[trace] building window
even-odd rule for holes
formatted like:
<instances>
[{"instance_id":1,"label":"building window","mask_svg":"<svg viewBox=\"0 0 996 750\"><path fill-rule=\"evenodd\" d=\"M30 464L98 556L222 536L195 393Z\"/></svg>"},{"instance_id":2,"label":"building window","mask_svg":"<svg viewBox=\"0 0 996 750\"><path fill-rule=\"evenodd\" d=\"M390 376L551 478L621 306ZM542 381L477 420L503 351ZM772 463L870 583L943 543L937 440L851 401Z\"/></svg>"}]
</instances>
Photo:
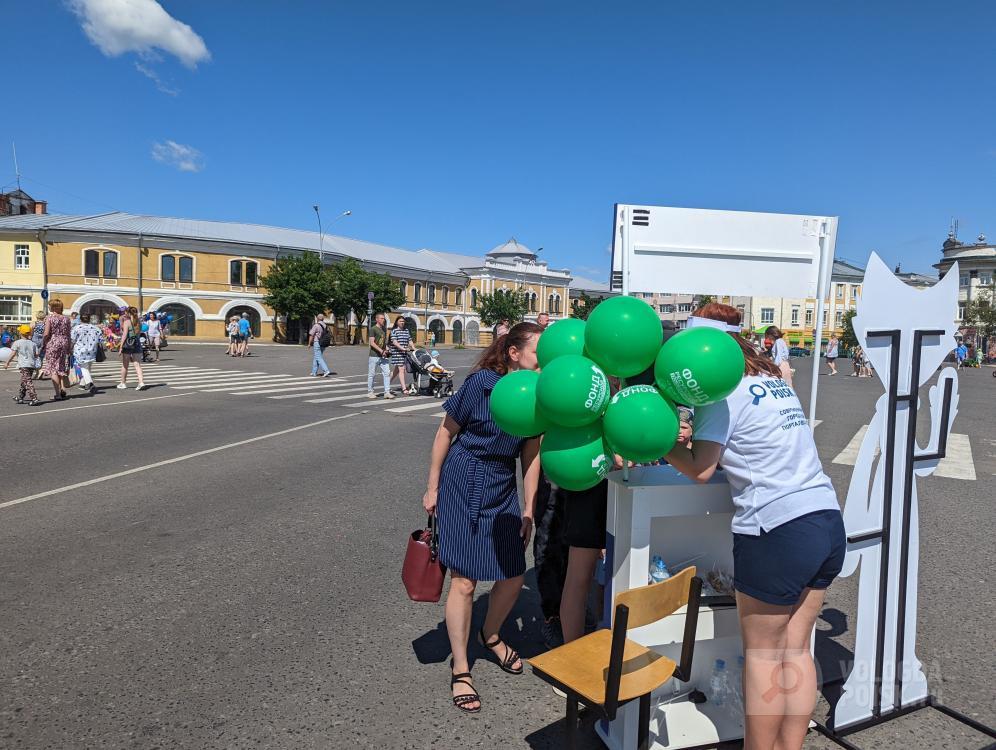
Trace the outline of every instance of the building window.
<instances>
[{"instance_id":1,"label":"building window","mask_svg":"<svg viewBox=\"0 0 996 750\"><path fill-rule=\"evenodd\" d=\"M961 273L959 277L959 283L961 287L968 287L970 284L970 274L966 272L967 273Z\"/></svg>"},{"instance_id":2,"label":"building window","mask_svg":"<svg viewBox=\"0 0 996 750\"><path fill-rule=\"evenodd\" d=\"M799 316L800 310L799 306L793 306L791 310L791 326L795 327L799 327Z\"/></svg>"},{"instance_id":3,"label":"building window","mask_svg":"<svg viewBox=\"0 0 996 750\"><path fill-rule=\"evenodd\" d=\"M404 300L407 300L407 282L402 280L399 284L399 290L401 295Z\"/></svg>"},{"instance_id":4,"label":"building window","mask_svg":"<svg viewBox=\"0 0 996 750\"><path fill-rule=\"evenodd\" d=\"M665 313L667 312L666 308L668 306L664 304L661 304L657 307L659 307L659 312L661 313Z\"/></svg>"},{"instance_id":5,"label":"building window","mask_svg":"<svg viewBox=\"0 0 996 750\"><path fill-rule=\"evenodd\" d=\"M245 261L245 282L246 286L258 286L258 263L254 261Z\"/></svg>"},{"instance_id":6,"label":"building window","mask_svg":"<svg viewBox=\"0 0 996 750\"><path fill-rule=\"evenodd\" d=\"M118 254L114 251L104 251L102 261L103 277L115 279L118 277Z\"/></svg>"},{"instance_id":7,"label":"building window","mask_svg":"<svg viewBox=\"0 0 996 750\"><path fill-rule=\"evenodd\" d=\"M441 303L444 308L448 306L449 291L448 287L444 286L441 289Z\"/></svg>"},{"instance_id":8,"label":"building window","mask_svg":"<svg viewBox=\"0 0 996 750\"><path fill-rule=\"evenodd\" d=\"M852 294L852 298L856 299L860 296L861 286L859 285L852 285L851 290Z\"/></svg>"},{"instance_id":9,"label":"building window","mask_svg":"<svg viewBox=\"0 0 996 750\"><path fill-rule=\"evenodd\" d=\"M459 288L454 290L454 305L458 307L462 306L462 296L463 290Z\"/></svg>"},{"instance_id":10,"label":"building window","mask_svg":"<svg viewBox=\"0 0 996 750\"><path fill-rule=\"evenodd\" d=\"M171 282L175 281L175 256L165 255L161 257L160 279L163 281L167 281Z\"/></svg>"},{"instance_id":11,"label":"building window","mask_svg":"<svg viewBox=\"0 0 996 750\"><path fill-rule=\"evenodd\" d=\"M984 286L988 286L992 285L992 274L988 272L980 272L979 277L979 283Z\"/></svg>"},{"instance_id":12,"label":"building window","mask_svg":"<svg viewBox=\"0 0 996 750\"><path fill-rule=\"evenodd\" d=\"M666 313L674 313L675 309L674 304L661 304L661 312Z\"/></svg>"},{"instance_id":13,"label":"building window","mask_svg":"<svg viewBox=\"0 0 996 750\"><path fill-rule=\"evenodd\" d=\"M812 308L807 308L805 315L805 323L806 327L813 327L814 311Z\"/></svg>"},{"instance_id":14,"label":"building window","mask_svg":"<svg viewBox=\"0 0 996 750\"><path fill-rule=\"evenodd\" d=\"M678 306L678 312L692 312L692 303L679 303Z\"/></svg>"},{"instance_id":15,"label":"building window","mask_svg":"<svg viewBox=\"0 0 996 750\"><path fill-rule=\"evenodd\" d=\"M958 304L958 320L964 320L966 307L964 304Z\"/></svg>"},{"instance_id":16,"label":"building window","mask_svg":"<svg viewBox=\"0 0 996 750\"><path fill-rule=\"evenodd\" d=\"M30 263L30 250L28 245L19 245L14 245L14 267L18 270L28 270Z\"/></svg>"},{"instance_id":17,"label":"building window","mask_svg":"<svg viewBox=\"0 0 996 750\"><path fill-rule=\"evenodd\" d=\"M177 303L173 303L162 306L158 311L174 316L173 320L169 323L170 335L183 336L191 336L195 335L196 327L196 318L193 310L185 305Z\"/></svg>"},{"instance_id":18,"label":"building window","mask_svg":"<svg viewBox=\"0 0 996 750\"><path fill-rule=\"evenodd\" d=\"M836 299L843 299L844 297L845 285L838 283L836 286Z\"/></svg>"},{"instance_id":19,"label":"building window","mask_svg":"<svg viewBox=\"0 0 996 750\"><path fill-rule=\"evenodd\" d=\"M84 251L84 275L90 277L99 277L100 259L100 254L98 250L89 249Z\"/></svg>"},{"instance_id":20,"label":"building window","mask_svg":"<svg viewBox=\"0 0 996 750\"><path fill-rule=\"evenodd\" d=\"M417 303L421 302L422 292L422 287L421 283L416 282L414 285L414 302Z\"/></svg>"},{"instance_id":21,"label":"building window","mask_svg":"<svg viewBox=\"0 0 996 750\"><path fill-rule=\"evenodd\" d=\"M470 293L471 299L471 308L476 309L478 306L478 291L476 288L472 288ZM470 330L468 327L468 333Z\"/></svg>"},{"instance_id":22,"label":"building window","mask_svg":"<svg viewBox=\"0 0 996 750\"><path fill-rule=\"evenodd\" d=\"M835 313L835 327L840 328L842 325L842 321L843 311L838 309Z\"/></svg>"},{"instance_id":23,"label":"building window","mask_svg":"<svg viewBox=\"0 0 996 750\"><path fill-rule=\"evenodd\" d=\"M436 288L434 284L428 284L428 301L431 305L436 303Z\"/></svg>"},{"instance_id":24,"label":"building window","mask_svg":"<svg viewBox=\"0 0 996 750\"><path fill-rule=\"evenodd\" d=\"M536 312L538 304L538 296L535 292L531 292L529 298L529 308L531 312Z\"/></svg>"},{"instance_id":25,"label":"building window","mask_svg":"<svg viewBox=\"0 0 996 750\"><path fill-rule=\"evenodd\" d=\"M770 325L774 323L774 308L766 307L761 308L760 320L761 324L765 324Z\"/></svg>"},{"instance_id":26,"label":"building window","mask_svg":"<svg viewBox=\"0 0 996 750\"><path fill-rule=\"evenodd\" d=\"M230 285L242 286L242 263L237 260L232 260L230 263Z\"/></svg>"},{"instance_id":27,"label":"building window","mask_svg":"<svg viewBox=\"0 0 996 750\"><path fill-rule=\"evenodd\" d=\"M652 299L653 297L653 293L643 293L643 299L648 300Z\"/></svg>"},{"instance_id":28,"label":"building window","mask_svg":"<svg viewBox=\"0 0 996 750\"><path fill-rule=\"evenodd\" d=\"M0 296L0 323L24 323L32 320L31 296Z\"/></svg>"}]
</instances>

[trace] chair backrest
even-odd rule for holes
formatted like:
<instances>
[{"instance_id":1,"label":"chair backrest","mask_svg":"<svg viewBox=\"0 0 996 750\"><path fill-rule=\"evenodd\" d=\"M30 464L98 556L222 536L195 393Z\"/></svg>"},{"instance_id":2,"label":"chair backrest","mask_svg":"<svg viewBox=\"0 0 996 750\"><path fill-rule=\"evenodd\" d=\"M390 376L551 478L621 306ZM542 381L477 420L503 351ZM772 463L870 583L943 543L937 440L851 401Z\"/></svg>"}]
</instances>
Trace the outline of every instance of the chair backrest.
<instances>
[{"instance_id":1,"label":"chair backrest","mask_svg":"<svg viewBox=\"0 0 996 750\"><path fill-rule=\"evenodd\" d=\"M661 582L640 587L619 593L615 598L615 606L625 605L629 610L628 628L637 628L659 620L671 614L688 603L691 589L691 582L696 573L696 567L690 566L679 573Z\"/></svg>"}]
</instances>

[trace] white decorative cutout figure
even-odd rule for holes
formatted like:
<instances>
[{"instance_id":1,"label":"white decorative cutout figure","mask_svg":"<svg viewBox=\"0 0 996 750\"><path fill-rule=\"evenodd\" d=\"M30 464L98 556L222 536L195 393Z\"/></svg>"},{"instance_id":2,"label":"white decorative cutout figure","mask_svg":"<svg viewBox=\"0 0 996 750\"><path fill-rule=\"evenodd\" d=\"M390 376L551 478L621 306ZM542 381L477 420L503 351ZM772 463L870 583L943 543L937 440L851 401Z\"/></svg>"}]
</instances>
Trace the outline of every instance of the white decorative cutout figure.
<instances>
[{"instance_id":1,"label":"white decorative cutout figure","mask_svg":"<svg viewBox=\"0 0 996 750\"><path fill-rule=\"evenodd\" d=\"M927 682L915 652L916 639L919 526L916 478L931 475L943 454L958 405L957 376L954 367L946 367L929 391L930 435L927 448L921 451L916 444L916 415L919 408L918 388L929 381L955 344L958 272L957 263L936 286L921 292L906 285L873 253L870 257L853 325L856 338L885 388L860 447L843 513L848 542L843 576L860 569L854 664L834 713L833 726L838 730L878 719L928 698Z\"/></svg>"}]
</instances>

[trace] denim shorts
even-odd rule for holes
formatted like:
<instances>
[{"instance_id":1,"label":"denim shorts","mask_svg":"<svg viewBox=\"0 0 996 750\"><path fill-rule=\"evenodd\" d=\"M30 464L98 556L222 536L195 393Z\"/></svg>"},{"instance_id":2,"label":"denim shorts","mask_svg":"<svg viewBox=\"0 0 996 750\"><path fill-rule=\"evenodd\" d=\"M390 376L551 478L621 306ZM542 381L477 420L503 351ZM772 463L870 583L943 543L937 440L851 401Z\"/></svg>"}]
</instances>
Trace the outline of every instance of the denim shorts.
<instances>
[{"instance_id":1,"label":"denim shorts","mask_svg":"<svg viewBox=\"0 0 996 750\"><path fill-rule=\"evenodd\" d=\"M805 588L826 589L842 570L846 545L846 539L841 513L837 510L821 510L798 517L757 536L734 534L734 589L769 604L790 606L796 604Z\"/></svg>"}]
</instances>

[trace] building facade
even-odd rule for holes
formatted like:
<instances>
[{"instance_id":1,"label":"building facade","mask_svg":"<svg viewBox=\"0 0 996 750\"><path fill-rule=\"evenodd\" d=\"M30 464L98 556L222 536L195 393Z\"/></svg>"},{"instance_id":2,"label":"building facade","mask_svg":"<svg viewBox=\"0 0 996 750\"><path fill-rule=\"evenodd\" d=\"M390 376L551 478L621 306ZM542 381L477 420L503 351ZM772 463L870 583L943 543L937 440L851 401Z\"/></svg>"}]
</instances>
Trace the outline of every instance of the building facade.
<instances>
[{"instance_id":1,"label":"building facade","mask_svg":"<svg viewBox=\"0 0 996 750\"><path fill-rule=\"evenodd\" d=\"M529 301L528 320L545 311L555 318L567 316L571 276L567 270L552 269L531 250L513 239L478 257L424 249L414 251L313 232L254 225L142 216L114 212L92 216L17 215L0 218L0 326L30 321L34 313L45 308L42 292L62 300L67 311L85 312L103 319L123 305L172 315L171 335L199 339L223 339L225 321L230 315L247 313L257 337L296 341L304 321L284 320L265 304L260 280L278 257L313 252L329 264L348 257L358 259L367 270L391 274L407 300L395 313L408 318L420 343L431 330L436 343L489 344L492 332L484 329L476 310L479 295L504 290L523 290ZM356 320L336 320L339 340L347 340Z\"/></svg>"},{"instance_id":2,"label":"building facade","mask_svg":"<svg viewBox=\"0 0 996 750\"><path fill-rule=\"evenodd\" d=\"M966 305L979 298L980 293L984 290L987 298L996 277L996 245L988 242L984 234L980 234L975 243L964 243L958 240L954 232L950 232L942 247L942 259L933 266L938 270L939 277L943 278L956 261L959 267L959 290L957 322L964 323Z\"/></svg>"},{"instance_id":3,"label":"building facade","mask_svg":"<svg viewBox=\"0 0 996 750\"><path fill-rule=\"evenodd\" d=\"M0 216L38 214L47 214L47 202L35 199L19 188L6 193L0 192Z\"/></svg>"}]
</instances>

